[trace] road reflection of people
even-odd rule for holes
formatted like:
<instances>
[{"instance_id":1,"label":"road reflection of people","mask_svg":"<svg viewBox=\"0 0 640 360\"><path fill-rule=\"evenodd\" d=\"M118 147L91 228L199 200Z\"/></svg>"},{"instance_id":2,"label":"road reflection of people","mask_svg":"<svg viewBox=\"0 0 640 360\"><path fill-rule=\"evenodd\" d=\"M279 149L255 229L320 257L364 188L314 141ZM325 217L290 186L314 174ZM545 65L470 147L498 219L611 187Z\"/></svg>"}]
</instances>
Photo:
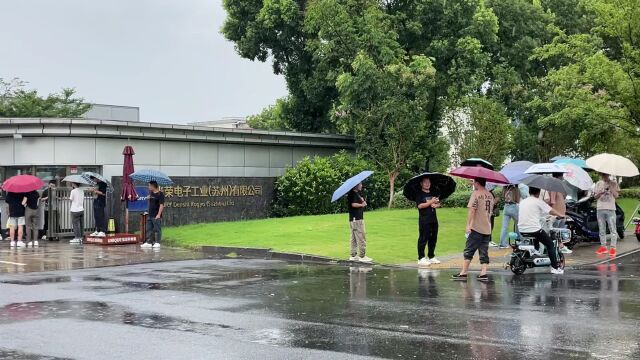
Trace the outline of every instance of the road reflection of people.
<instances>
[{"instance_id":1,"label":"road reflection of people","mask_svg":"<svg viewBox=\"0 0 640 360\"><path fill-rule=\"evenodd\" d=\"M374 269L369 266L354 266L349 268L349 299L347 303L347 315L351 317L350 322L360 324L366 324L368 319L368 310L364 303L368 298L367 293L367 274ZM350 344L353 353L362 354L370 354L370 349L365 337L363 337L355 332L351 332L353 338L349 338L345 339L345 343Z\"/></svg>"}]
</instances>

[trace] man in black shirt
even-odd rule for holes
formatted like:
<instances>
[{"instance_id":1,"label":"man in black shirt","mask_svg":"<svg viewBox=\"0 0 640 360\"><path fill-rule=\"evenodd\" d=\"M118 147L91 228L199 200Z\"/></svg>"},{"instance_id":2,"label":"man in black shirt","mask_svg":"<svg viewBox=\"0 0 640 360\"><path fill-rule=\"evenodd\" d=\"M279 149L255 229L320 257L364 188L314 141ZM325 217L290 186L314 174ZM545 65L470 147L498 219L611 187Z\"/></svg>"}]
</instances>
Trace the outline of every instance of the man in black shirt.
<instances>
[{"instance_id":1,"label":"man in black shirt","mask_svg":"<svg viewBox=\"0 0 640 360\"><path fill-rule=\"evenodd\" d=\"M143 248L149 248L160 249L162 213L163 215L165 197L163 192L159 190L158 182L152 180L149 184L149 204L147 218L147 223L146 227L147 229L145 242L140 246ZM156 236L154 241L154 232Z\"/></svg>"},{"instance_id":2,"label":"man in black shirt","mask_svg":"<svg viewBox=\"0 0 640 360\"><path fill-rule=\"evenodd\" d=\"M435 256L435 249L437 241L438 229L438 222L436 212L436 208L440 206L438 194L431 191L431 180L426 176L421 182L421 190L418 194L416 200L417 207L419 211L419 224L418 253L418 266L425 266L441 263ZM428 247L428 260L425 256L425 247Z\"/></svg>"},{"instance_id":3,"label":"man in black shirt","mask_svg":"<svg viewBox=\"0 0 640 360\"><path fill-rule=\"evenodd\" d=\"M45 206L44 217L44 225L40 232L39 237L43 240L47 240L47 235L49 220L49 210L51 207L51 211L55 212L55 207L53 203L50 199L52 195L50 194L54 191L57 184L56 180L50 180L48 186L41 195L41 203Z\"/></svg>"},{"instance_id":4,"label":"man in black shirt","mask_svg":"<svg viewBox=\"0 0 640 360\"><path fill-rule=\"evenodd\" d=\"M89 236L106 237L106 230L107 225L105 212L106 202L107 184L99 179L91 176L91 180L97 184L92 190L94 194L94 199L93 203L94 215L96 231Z\"/></svg>"},{"instance_id":5,"label":"man in black shirt","mask_svg":"<svg viewBox=\"0 0 640 360\"><path fill-rule=\"evenodd\" d=\"M371 262L374 260L366 256L366 239L363 215L364 209L367 205L366 200L360 195L363 187L361 182L348 193L348 204L350 228L351 232L350 251L351 256L349 261ZM358 258L358 250L360 255Z\"/></svg>"},{"instance_id":6,"label":"man in black shirt","mask_svg":"<svg viewBox=\"0 0 640 360\"><path fill-rule=\"evenodd\" d=\"M25 218L25 206L23 203L25 200L25 194L21 193L17 193L7 192L6 201L8 205L9 213L8 223L9 231L10 246L13 247L18 246L23 248L26 244L22 241L24 232ZM17 240L16 237L16 229L17 231Z\"/></svg>"}]
</instances>

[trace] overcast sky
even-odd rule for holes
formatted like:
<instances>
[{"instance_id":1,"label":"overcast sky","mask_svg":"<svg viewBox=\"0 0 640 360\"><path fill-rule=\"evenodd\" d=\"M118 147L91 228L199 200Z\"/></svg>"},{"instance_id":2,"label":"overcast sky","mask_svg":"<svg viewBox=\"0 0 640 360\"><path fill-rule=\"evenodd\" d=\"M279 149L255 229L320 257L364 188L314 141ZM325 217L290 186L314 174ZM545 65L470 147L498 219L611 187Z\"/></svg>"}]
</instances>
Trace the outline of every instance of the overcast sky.
<instances>
[{"instance_id":1,"label":"overcast sky","mask_svg":"<svg viewBox=\"0 0 640 360\"><path fill-rule=\"evenodd\" d=\"M18 77L29 82L29 86L45 94L67 87L75 87L80 95L90 102L140 107L142 121L179 123L213 120L228 116L244 116L256 113L287 93L283 77L273 75L270 63L253 62L239 57L234 50L233 44L225 40L219 32L225 16L220 0L0 0L0 78Z\"/></svg>"}]
</instances>

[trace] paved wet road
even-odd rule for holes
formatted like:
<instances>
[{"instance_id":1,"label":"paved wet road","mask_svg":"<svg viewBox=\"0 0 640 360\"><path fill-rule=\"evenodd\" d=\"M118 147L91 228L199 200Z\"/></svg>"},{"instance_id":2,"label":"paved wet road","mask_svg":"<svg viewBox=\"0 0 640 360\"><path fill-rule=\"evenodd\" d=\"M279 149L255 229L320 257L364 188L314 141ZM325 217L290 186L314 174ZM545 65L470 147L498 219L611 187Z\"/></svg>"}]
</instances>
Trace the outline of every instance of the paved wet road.
<instances>
[{"instance_id":1,"label":"paved wet road","mask_svg":"<svg viewBox=\"0 0 640 360\"><path fill-rule=\"evenodd\" d=\"M640 253L608 264L570 271L562 277L530 272L517 278L507 273L494 273L490 283L480 283L471 278L466 284L449 280L451 271L302 265L256 260L198 260L43 273L0 275L0 358L43 359L356 359L360 356L403 359L501 359L602 358L611 359L640 358Z\"/></svg>"}]
</instances>

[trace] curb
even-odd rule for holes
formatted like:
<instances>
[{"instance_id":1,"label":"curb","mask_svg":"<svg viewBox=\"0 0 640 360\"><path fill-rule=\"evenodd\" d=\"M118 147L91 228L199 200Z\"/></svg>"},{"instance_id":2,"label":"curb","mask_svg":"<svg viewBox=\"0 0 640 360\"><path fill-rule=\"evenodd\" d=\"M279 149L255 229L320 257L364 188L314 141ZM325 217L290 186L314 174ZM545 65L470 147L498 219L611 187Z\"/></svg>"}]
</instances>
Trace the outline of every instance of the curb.
<instances>
[{"instance_id":1,"label":"curb","mask_svg":"<svg viewBox=\"0 0 640 360\"><path fill-rule=\"evenodd\" d=\"M338 264L340 260L327 257L297 253L291 253L275 251L269 248L257 248L237 247L215 246L203 246L199 248L204 254L222 257L227 257L232 253L242 258L256 258L270 260L280 260L294 262L309 262L329 264Z\"/></svg>"}]
</instances>

